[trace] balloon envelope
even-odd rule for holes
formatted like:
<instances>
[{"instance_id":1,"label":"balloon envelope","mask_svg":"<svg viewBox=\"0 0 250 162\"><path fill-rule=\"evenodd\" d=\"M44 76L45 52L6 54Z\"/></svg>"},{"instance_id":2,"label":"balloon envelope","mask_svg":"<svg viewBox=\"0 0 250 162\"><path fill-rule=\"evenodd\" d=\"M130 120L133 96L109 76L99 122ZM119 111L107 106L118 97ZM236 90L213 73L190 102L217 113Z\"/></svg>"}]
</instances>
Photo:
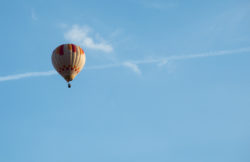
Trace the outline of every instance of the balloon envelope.
<instances>
[{"instance_id":1,"label":"balloon envelope","mask_svg":"<svg viewBox=\"0 0 250 162\"><path fill-rule=\"evenodd\" d=\"M76 45L72 44L62 44L55 49L52 54L52 63L57 72L68 82L72 81L75 77L83 68L85 64L85 60L86 60L85 54L82 48Z\"/></svg>"}]
</instances>

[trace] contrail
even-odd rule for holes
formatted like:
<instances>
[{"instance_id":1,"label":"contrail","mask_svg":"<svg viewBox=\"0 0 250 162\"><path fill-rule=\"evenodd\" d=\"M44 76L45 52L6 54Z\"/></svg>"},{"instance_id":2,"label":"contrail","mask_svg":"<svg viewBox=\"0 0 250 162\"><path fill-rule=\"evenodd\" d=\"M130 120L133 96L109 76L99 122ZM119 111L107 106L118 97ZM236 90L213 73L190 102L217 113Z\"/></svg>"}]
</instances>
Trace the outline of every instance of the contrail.
<instances>
[{"instance_id":1,"label":"contrail","mask_svg":"<svg viewBox=\"0 0 250 162\"><path fill-rule=\"evenodd\" d=\"M127 67L126 65L129 63L136 65L141 64L146 64L159 63L166 62L172 60L183 60L200 58L211 57L226 55L241 54L246 54L250 52L250 47L246 47L248 48L244 48L233 50L224 50L211 52L201 53L196 54L184 55L172 56L154 59L134 60L117 63L102 65L91 66L84 68L87 70L98 70L112 68L124 66ZM33 77L48 76L55 75L56 73L56 71L52 70L51 71L41 72L31 72L19 74L14 75L0 76L0 82L5 81L22 79L23 78Z\"/></svg>"},{"instance_id":2,"label":"contrail","mask_svg":"<svg viewBox=\"0 0 250 162\"><path fill-rule=\"evenodd\" d=\"M51 71L43 72L31 72L19 74L13 75L4 76L0 77L0 81L16 80L29 77L33 77L44 76L48 76L56 74L56 71L52 70Z\"/></svg>"},{"instance_id":3,"label":"contrail","mask_svg":"<svg viewBox=\"0 0 250 162\"><path fill-rule=\"evenodd\" d=\"M225 50L210 52L196 54L184 55L172 56L166 57L155 59L141 60L135 61L131 61L132 63L137 64L143 64L156 63L164 61L177 60L181 60L192 59L208 57L218 56L227 55L237 54L241 53L241 54L245 53L250 52L250 47L246 47L248 48L244 48L233 50Z\"/></svg>"}]
</instances>

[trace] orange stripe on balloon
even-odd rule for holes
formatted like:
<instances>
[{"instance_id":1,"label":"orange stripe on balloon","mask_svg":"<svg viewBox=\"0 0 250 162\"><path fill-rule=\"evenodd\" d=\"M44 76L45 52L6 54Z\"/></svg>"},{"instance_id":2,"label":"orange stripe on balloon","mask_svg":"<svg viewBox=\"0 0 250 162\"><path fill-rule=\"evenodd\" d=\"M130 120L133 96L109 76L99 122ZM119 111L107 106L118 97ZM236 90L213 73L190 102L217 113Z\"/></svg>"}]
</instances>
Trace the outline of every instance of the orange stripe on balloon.
<instances>
[{"instance_id":1,"label":"orange stripe on balloon","mask_svg":"<svg viewBox=\"0 0 250 162\"><path fill-rule=\"evenodd\" d=\"M69 51L72 51L72 44L68 44L68 47Z\"/></svg>"},{"instance_id":2,"label":"orange stripe on balloon","mask_svg":"<svg viewBox=\"0 0 250 162\"><path fill-rule=\"evenodd\" d=\"M80 48L81 50L81 54L84 54L84 52L82 48Z\"/></svg>"}]
</instances>

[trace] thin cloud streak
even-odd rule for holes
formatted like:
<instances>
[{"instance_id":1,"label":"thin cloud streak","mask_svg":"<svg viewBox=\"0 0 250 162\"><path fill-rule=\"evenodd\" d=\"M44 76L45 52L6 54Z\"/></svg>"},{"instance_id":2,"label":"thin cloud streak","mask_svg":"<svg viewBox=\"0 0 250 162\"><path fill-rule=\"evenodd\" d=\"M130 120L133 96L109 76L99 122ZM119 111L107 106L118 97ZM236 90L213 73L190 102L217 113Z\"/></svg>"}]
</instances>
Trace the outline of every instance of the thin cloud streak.
<instances>
[{"instance_id":1,"label":"thin cloud streak","mask_svg":"<svg viewBox=\"0 0 250 162\"><path fill-rule=\"evenodd\" d=\"M115 63L113 64L99 65L87 67L83 69L90 70L98 70L111 68L123 66L123 64L119 63Z\"/></svg>"},{"instance_id":2,"label":"thin cloud streak","mask_svg":"<svg viewBox=\"0 0 250 162\"><path fill-rule=\"evenodd\" d=\"M128 68L132 70L134 72L138 74L141 74L141 72L137 65L138 64L135 64L131 62L124 62L123 65Z\"/></svg>"},{"instance_id":3,"label":"thin cloud streak","mask_svg":"<svg viewBox=\"0 0 250 162\"><path fill-rule=\"evenodd\" d=\"M250 47L246 47L248 48L244 48L233 50L226 50L211 52L202 53L198 54L182 55L176 56L172 56L156 59L141 60L135 61L130 61L136 64L141 64L156 63L160 63L164 61L177 60L195 59L207 57L212 57L226 55L230 55L242 53L242 54L245 53L250 52Z\"/></svg>"},{"instance_id":4,"label":"thin cloud streak","mask_svg":"<svg viewBox=\"0 0 250 162\"><path fill-rule=\"evenodd\" d=\"M131 69L135 72L139 74L141 72L138 67L139 64L149 64L156 63L160 64L164 63L164 64L171 60L181 60L196 59L200 58L213 57L227 55L246 54L250 54L250 47L246 47L248 48L244 48L233 50L226 50L210 52L197 54L183 55L176 56L172 56L156 59L141 60L131 61L126 61L118 63L102 65L92 66L86 67L85 70L99 70L112 68L119 67L126 67ZM26 78L32 77L36 77L49 76L57 74L57 72L53 70L45 72L32 72L20 74L4 76L0 77L0 82L12 80L16 80Z\"/></svg>"},{"instance_id":5,"label":"thin cloud streak","mask_svg":"<svg viewBox=\"0 0 250 162\"><path fill-rule=\"evenodd\" d=\"M34 77L47 76L55 75L56 73L56 71L52 70L53 71L41 72L30 72L21 74L11 75L0 77L0 82L3 81L16 80L30 77Z\"/></svg>"}]
</instances>

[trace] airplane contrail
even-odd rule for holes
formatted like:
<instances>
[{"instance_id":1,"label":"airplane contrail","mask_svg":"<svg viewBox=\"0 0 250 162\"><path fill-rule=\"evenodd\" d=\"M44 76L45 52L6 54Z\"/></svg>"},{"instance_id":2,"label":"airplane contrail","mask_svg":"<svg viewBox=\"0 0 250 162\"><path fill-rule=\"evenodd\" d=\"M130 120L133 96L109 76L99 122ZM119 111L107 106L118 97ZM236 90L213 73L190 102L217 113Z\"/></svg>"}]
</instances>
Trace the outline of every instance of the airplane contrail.
<instances>
[{"instance_id":1,"label":"airplane contrail","mask_svg":"<svg viewBox=\"0 0 250 162\"><path fill-rule=\"evenodd\" d=\"M126 61L118 63L109 64L101 65L91 66L84 68L87 70L98 70L112 68L124 66L128 67L125 65L128 63L130 63L136 65L142 64L146 64L159 63L166 62L172 60L183 60L200 58L211 57L227 55L244 54L250 54L250 47L246 47L248 48L244 48L232 50L225 50L210 52L194 54L184 55L172 56L154 59L150 59L136 60ZM16 80L31 77L49 76L57 74L55 70L49 70L51 71L39 72L30 72L19 74L3 76L0 76L0 82L12 80Z\"/></svg>"},{"instance_id":2,"label":"airplane contrail","mask_svg":"<svg viewBox=\"0 0 250 162\"><path fill-rule=\"evenodd\" d=\"M16 80L29 77L33 77L44 76L48 76L56 74L56 71L52 70L51 71L41 72L30 72L19 74L13 75L9 75L0 77L0 81Z\"/></svg>"}]
</instances>

